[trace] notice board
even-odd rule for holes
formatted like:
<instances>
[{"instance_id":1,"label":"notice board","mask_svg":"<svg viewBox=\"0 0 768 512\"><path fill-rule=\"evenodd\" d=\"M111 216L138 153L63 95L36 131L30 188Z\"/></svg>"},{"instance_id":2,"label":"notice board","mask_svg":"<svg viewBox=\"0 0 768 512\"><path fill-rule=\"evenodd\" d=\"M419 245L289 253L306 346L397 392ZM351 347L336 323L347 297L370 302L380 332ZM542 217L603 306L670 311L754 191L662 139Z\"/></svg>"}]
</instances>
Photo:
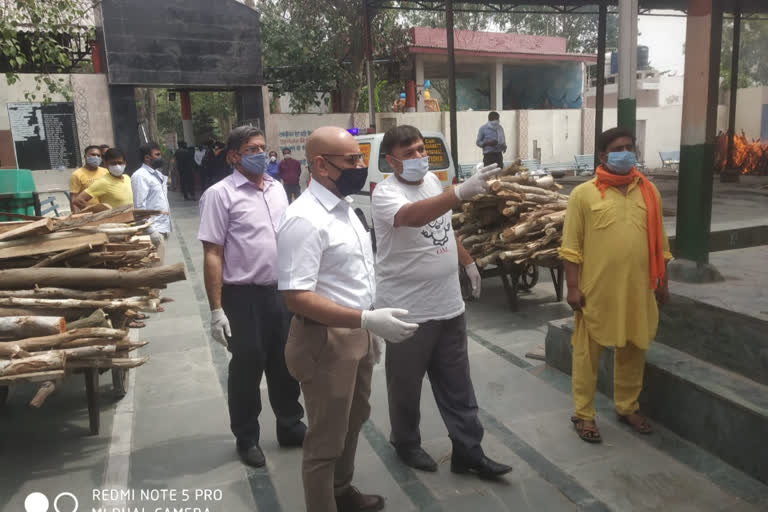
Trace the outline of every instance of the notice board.
<instances>
[{"instance_id":1,"label":"notice board","mask_svg":"<svg viewBox=\"0 0 768 512\"><path fill-rule=\"evenodd\" d=\"M34 103L7 103L8 112L18 168L34 170L72 168L81 167L81 161L74 108L74 103L53 102L48 104Z\"/></svg>"}]
</instances>

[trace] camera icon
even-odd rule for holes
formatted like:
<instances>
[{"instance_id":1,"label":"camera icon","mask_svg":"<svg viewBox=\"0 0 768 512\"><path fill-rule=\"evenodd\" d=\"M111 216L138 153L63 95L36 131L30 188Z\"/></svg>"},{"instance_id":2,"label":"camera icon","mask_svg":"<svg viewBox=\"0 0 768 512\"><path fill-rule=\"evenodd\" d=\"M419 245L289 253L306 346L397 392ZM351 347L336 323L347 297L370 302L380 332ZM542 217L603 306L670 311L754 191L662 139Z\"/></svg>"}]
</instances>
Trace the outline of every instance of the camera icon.
<instances>
[{"instance_id":1,"label":"camera icon","mask_svg":"<svg viewBox=\"0 0 768 512\"><path fill-rule=\"evenodd\" d=\"M69 492L60 492L55 498L53 502L53 512L76 512L79 506L79 503L75 495ZM26 498L24 502L25 512L49 512L50 503L46 495L40 492L31 492ZM58 507L61 499L66 498L61 502L64 504L72 502L73 508L69 509L65 504L62 509Z\"/></svg>"}]
</instances>

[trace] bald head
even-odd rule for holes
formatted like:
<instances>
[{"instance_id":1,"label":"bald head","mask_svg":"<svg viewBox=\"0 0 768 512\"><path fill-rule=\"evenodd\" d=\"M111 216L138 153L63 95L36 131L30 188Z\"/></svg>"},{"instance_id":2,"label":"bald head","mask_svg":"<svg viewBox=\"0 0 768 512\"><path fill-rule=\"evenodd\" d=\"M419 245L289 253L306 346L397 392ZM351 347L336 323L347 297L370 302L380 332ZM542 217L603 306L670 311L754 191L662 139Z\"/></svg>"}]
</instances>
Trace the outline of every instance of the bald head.
<instances>
[{"instance_id":1,"label":"bald head","mask_svg":"<svg viewBox=\"0 0 768 512\"><path fill-rule=\"evenodd\" d=\"M309 161L313 160L317 157L324 154L342 154L359 152L359 147L353 136L343 128L332 126L324 126L314 130L307 140L305 147L306 154Z\"/></svg>"}]
</instances>

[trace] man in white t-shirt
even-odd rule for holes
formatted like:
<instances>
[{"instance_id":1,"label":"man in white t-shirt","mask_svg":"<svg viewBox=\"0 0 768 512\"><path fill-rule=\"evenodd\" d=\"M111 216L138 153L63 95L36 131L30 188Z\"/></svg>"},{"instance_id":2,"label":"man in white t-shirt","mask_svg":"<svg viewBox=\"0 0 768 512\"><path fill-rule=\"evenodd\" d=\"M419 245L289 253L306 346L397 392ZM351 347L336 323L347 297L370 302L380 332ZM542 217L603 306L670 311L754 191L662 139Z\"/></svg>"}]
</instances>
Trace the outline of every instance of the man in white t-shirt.
<instances>
[{"instance_id":1,"label":"man in white t-shirt","mask_svg":"<svg viewBox=\"0 0 768 512\"><path fill-rule=\"evenodd\" d=\"M439 180L429 169L429 162L422 135L416 127L402 125L389 130L383 138L381 150L394 173L375 188L372 197L372 213L377 245L375 308L394 307L409 310L403 320L420 325L413 336L400 343L387 343L385 362L391 426L391 441L402 461L409 466L426 471L437 471L436 462L422 449L419 429L420 413L420 395L425 372L429 376L435 399L452 441L451 470L456 473L476 473L482 477L500 476L513 468L485 457L481 444L483 428L478 418L478 408L470 376L463 302L459 282L459 262L467 269L475 298L480 294L480 275L470 255L456 240L451 224L452 208L489 188L486 179L500 171L496 165L485 168L460 185L443 190Z\"/></svg>"}]
</instances>

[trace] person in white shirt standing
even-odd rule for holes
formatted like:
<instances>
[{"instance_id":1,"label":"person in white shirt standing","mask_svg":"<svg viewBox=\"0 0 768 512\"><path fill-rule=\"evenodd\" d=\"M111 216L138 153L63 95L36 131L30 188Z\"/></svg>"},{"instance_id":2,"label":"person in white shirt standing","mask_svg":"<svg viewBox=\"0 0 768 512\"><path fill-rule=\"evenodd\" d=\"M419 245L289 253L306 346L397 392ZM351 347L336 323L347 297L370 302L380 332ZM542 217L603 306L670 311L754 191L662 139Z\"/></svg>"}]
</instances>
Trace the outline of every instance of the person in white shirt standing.
<instances>
[{"instance_id":1,"label":"person in white shirt standing","mask_svg":"<svg viewBox=\"0 0 768 512\"><path fill-rule=\"evenodd\" d=\"M167 178L161 171L165 165L159 145L151 142L140 145L140 155L144 164L132 174L131 179L134 207L138 209L159 210L163 212L170 212L167 188ZM156 249L159 260L158 265L164 264L166 242L171 231L170 213L164 213L151 218L151 223L148 229L152 243Z\"/></svg>"},{"instance_id":2,"label":"person in white shirt standing","mask_svg":"<svg viewBox=\"0 0 768 512\"><path fill-rule=\"evenodd\" d=\"M398 317L409 314L404 310L387 308L372 310L375 293L374 263L370 237L350 205L349 195L360 191L367 180L367 171L358 143L346 130L336 127L320 127L312 133L306 144L307 159L312 178L308 189L289 206L277 232L278 264L278 288L283 291L287 308L294 313L285 350L285 359L289 372L299 381L304 397L308 426L303 446L303 480L307 512L359 512L380 510L385 506L382 496L363 494L351 486L359 431L370 414L369 400L375 348L369 332L395 342L409 338L418 326L400 321Z\"/></svg>"},{"instance_id":3,"label":"person in white shirt standing","mask_svg":"<svg viewBox=\"0 0 768 512\"><path fill-rule=\"evenodd\" d=\"M464 309L458 275L459 263L463 264L471 281L474 296L478 299L480 292L480 274L470 255L456 240L451 224L452 208L488 189L487 179L500 171L495 164L481 170L460 185L443 190L439 180L429 169L429 160L421 133L413 126L403 125L391 129L384 135L381 150L394 173L376 187L372 196L372 214L378 252L376 270L377 285L376 308L401 307L410 312L403 318L420 326L413 336L401 343L387 343L385 361L391 428L391 442L403 463L420 470L437 471L437 465L430 455L422 449L419 428L422 381L426 372L429 377L436 402L452 442L451 471L458 473L476 473L482 477L497 477L513 469L486 457L481 446L483 428L478 417L478 407L470 376Z\"/></svg>"}]
</instances>

